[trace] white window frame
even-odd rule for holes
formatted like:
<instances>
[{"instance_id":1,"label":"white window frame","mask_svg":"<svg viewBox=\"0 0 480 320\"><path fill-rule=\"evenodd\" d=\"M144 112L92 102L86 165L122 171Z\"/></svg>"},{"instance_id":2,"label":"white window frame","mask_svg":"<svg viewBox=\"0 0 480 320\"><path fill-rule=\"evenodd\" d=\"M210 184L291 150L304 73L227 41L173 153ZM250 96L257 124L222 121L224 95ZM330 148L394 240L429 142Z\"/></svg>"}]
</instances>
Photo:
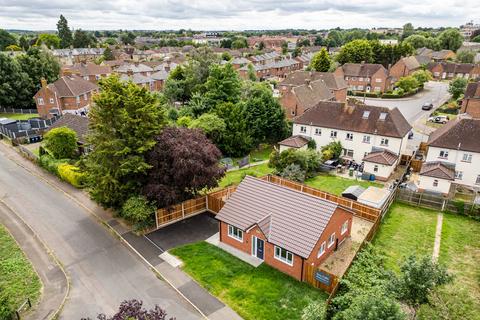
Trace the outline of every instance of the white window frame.
<instances>
[{"instance_id":1,"label":"white window frame","mask_svg":"<svg viewBox=\"0 0 480 320\"><path fill-rule=\"evenodd\" d=\"M381 140L380 145L383 146L388 146L389 140L388 138L381 138Z\"/></svg>"},{"instance_id":2,"label":"white window frame","mask_svg":"<svg viewBox=\"0 0 480 320\"><path fill-rule=\"evenodd\" d=\"M374 165L373 171L376 173L378 173L379 167L378 165Z\"/></svg>"},{"instance_id":3,"label":"white window frame","mask_svg":"<svg viewBox=\"0 0 480 320\"><path fill-rule=\"evenodd\" d=\"M84 101L87 101L87 93L86 93L82 96L84 97Z\"/></svg>"},{"instance_id":4,"label":"white window frame","mask_svg":"<svg viewBox=\"0 0 480 320\"><path fill-rule=\"evenodd\" d=\"M363 138L362 142L365 143L366 143L370 144L371 138L370 136L366 135L364 135Z\"/></svg>"},{"instance_id":5,"label":"white window frame","mask_svg":"<svg viewBox=\"0 0 480 320\"><path fill-rule=\"evenodd\" d=\"M230 225L228 225L228 235L229 237L234 239L238 241L243 243L243 231L240 229L234 226ZM236 232L238 234L235 234L235 230Z\"/></svg>"},{"instance_id":6,"label":"white window frame","mask_svg":"<svg viewBox=\"0 0 480 320\"><path fill-rule=\"evenodd\" d=\"M334 231L329 237L328 239L328 243L327 247L329 248L332 247L335 242L336 236Z\"/></svg>"},{"instance_id":7,"label":"white window frame","mask_svg":"<svg viewBox=\"0 0 480 320\"><path fill-rule=\"evenodd\" d=\"M80 102L80 96L76 96L76 103L79 104Z\"/></svg>"},{"instance_id":8,"label":"white window frame","mask_svg":"<svg viewBox=\"0 0 480 320\"><path fill-rule=\"evenodd\" d=\"M464 153L462 157L462 161L465 162L471 163L472 161L472 160L473 155L472 154Z\"/></svg>"},{"instance_id":9,"label":"white window frame","mask_svg":"<svg viewBox=\"0 0 480 320\"><path fill-rule=\"evenodd\" d=\"M349 141L352 141L353 139L353 133L346 133L346 138L345 139Z\"/></svg>"},{"instance_id":10,"label":"white window frame","mask_svg":"<svg viewBox=\"0 0 480 320\"><path fill-rule=\"evenodd\" d=\"M438 179L434 179L433 182L433 187L438 187L439 181Z\"/></svg>"},{"instance_id":11,"label":"white window frame","mask_svg":"<svg viewBox=\"0 0 480 320\"><path fill-rule=\"evenodd\" d=\"M337 131L333 130L330 132L330 137L333 138L337 138Z\"/></svg>"},{"instance_id":12,"label":"white window frame","mask_svg":"<svg viewBox=\"0 0 480 320\"><path fill-rule=\"evenodd\" d=\"M348 220L346 221L342 224L341 231L341 235L345 234L348 230Z\"/></svg>"},{"instance_id":13,"label":"white window frame","mask_svg":"<svg viewBox=\"0 0 480 320\"><path fill-rule=\"evenodd\" d=\"M480 185L480 175L477 175L477 177L475 183L475 184Z\"/></svg>"},{"instance_id":14,"label":"white window frame","mask_svg":"<svg viewBox=\"0 0 480 320\"><path fill-rule=\"evenodd\" d=\"M300 133L306 133L307 129L306 131L306 126L300 126Z\"/></svg>"},{"instance_id":15,"label":"white window frame","mask_svg":"<svg viewBox=\"0 0 480 320\"><path fill-rule=\"evenodd\" d=\"M354 152L354 150L352 149L347 149L345 148L341 151L343 152L343 156L344 156L348 157L353 158ZM352 153L351 154L351 155L348 154Z\"/></svg>"},{"instance_id":16,"label":"white window frame","mask_svg":"<svg viewBox=\"0 0 480 320\"><path fill-rule=\"evenodd\" d=\"M315 135L319 135L320 137L321 133L321 129L319 128L315 128Z\"/></svg>"},{"instance_id":17,"label":"white window frame","mask_svg":"<svg viewBox=\"0 0 480 320\"><path fill-rule=\"evenodd\" d=\"M44 101L42 97L39 97L37 100L39 105L44 105Z\"/></svg>"},{"instance_id":18,"label":"white window frame","mask_svg":"<svg viewBox=\"0 0 480 320\"><path fill-rule=\"evenodd\" d=\"M446 159L448 159L449 153L449 151L447 150L441 150L439 153L439 158Z\"/></svg>"},{"instance_id":19,"label":"white window frame","mask_svg":"<svg viewBox=\"0 0 480 320\"><path fill-rule=\"evenodd\" d=\"M294 256L293 253L281 247L275 245L274 248L274 258L290 266L294 266L293 265ZM285 253L285 257L282 257L282 249ZM279 252L278 256L277 254L277 249ZM288 257L290 254L290 260Z\"/></svg>"},{"instance_id":20,"label":"white window frame","mask_svg":"<svg viewBox=\"0 0 480 320\"><path fill-rule=\"evenodd\" d=\"M381 83L382 81L382 79L380 78L376 78L375 81L377 83Z\"/></svg>"},{"instance_id":21,"label":"white window frame","mask_svg":"<svg viewBox=\"0 0 480 320\"><path fill-rule=\"evenodd\" d=\"M54 99L53 98L49 98L49 103L52 104L54 103Z\"/></svg>"},{"instance_id":22,"label":"white window frame","mask_svg":"<svg viewBox=\"0 0 480 320\"><path fill-rule=\"evenodd\" d=\"M326 248L326 242L324 241L321 245L317 254L317 258L321 257L325 252Z\"/></svg>"},{"instance_id":23,"label":"white window frame","mask_svg":"<svg viewBox=\"0 0 480 320\"><path fill-rule=\"evenodd\" d=\"M455 179L460 180L464 179L463 178L463 172L461 171L455 171Z\"/></svg>"}]
</instances>

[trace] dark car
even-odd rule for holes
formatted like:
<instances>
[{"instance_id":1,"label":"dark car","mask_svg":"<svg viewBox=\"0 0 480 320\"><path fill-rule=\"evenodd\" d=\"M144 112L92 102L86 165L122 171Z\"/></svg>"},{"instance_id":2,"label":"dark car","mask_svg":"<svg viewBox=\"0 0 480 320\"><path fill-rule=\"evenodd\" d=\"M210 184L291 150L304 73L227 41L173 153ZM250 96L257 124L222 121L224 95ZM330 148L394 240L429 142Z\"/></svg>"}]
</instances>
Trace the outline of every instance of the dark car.
<instances>
[{"instance_id":1,"label":"dark car","mask_svg":"<svg viewBox=\"0 0 480 320\"><path fill-rule=\"evenodd\" d=\"M428 102L424 103L422 106L422 110L431 110L433 108L433 104Z\"/></svg>"}]
</instances>

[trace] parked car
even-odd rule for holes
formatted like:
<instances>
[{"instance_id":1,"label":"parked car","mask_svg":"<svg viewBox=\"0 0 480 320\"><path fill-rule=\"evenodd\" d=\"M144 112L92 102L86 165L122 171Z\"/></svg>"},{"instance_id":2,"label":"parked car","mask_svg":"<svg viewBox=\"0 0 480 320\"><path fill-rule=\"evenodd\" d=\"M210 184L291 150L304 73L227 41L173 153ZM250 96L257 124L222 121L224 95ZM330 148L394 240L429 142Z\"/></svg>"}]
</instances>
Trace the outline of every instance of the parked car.
<instances>
[{"instance_id":1,"label":"parked car","mask_svg":"<svg viewBox=\"0 0 480 320\"><path fill-rule=\"evenodd\" d=\"M448 122L450 119L449 117L444 115L439 115L441 116L433 116L428 118L428 120L429 122L438 123L444 124Z\"/></svg>"},{"instance_id":2,"label":"parked car","mask_svg":"<svg viewBox=\"0 0 480 320\"><path fill-rule=\"evenodd\" d=\"M422 110L431 110L433 108L433 104L431 102L427 102L422 105Z\"/></svg>"}]
</instances>

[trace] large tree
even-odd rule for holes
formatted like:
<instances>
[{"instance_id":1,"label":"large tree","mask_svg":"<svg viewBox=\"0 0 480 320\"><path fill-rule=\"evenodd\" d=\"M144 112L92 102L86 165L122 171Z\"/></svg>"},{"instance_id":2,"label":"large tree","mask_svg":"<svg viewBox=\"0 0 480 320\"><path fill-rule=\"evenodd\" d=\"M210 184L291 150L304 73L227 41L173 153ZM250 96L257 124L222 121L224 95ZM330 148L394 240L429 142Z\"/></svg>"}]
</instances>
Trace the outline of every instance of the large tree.
<instances>
[{"instance_id":1,"label":"large tree","mask_svg":"<svg viewBox=\"0 0 480 320\"><path fill-rule=\"evenodd\" d=\"M145 154L156 145L155 136L158 135L165 122L164 110L159 106L157 98L147 90L130 82L123 82L116 76L112 76L100 80L100 93L94 97L94 103L89 113L90 122L88 138L88 143L92 150L85 159L85 165L91 197L104 206L119 208L132 194L136 194L139 190L147 172L152 167L145 161Z\"/></svg>"},{"instance_id":2,"label":"large tree","mask_svg":"<svg viewBox=\"0 0 480 320\"><path fill-rule=\"evenodd\" d=\"M459 31L455 29L448 29L438 34L438 39L440 43L442 49L448 49L454 51L455 51L460 48L463 42L463 38Z\"/></svg>"},{"instance_id":3,"label":"large tree","mask_svg":"<svg viewBox=\"0 0 480 320\"><path fill-rule=\"evenodd\" d=\"M115 60L115 57L111 49L109 48L111 47L106 47L104 51L103 56L104 60L108 61Z\"/></svg>"},{"instance_id":4,"label":"large tree","mask_svg":"<svg viewBox=\"0 0 480 320\"><path fill-rule=\"evenodd\" d=\"M196 119L192 120L188 127L192 129L201 129L204 133L212 142L217 143L220 137L226 129L226 125L224 120L219 117L215 114L209 113L205 113Z\"/></svg>"},{"instance_id":5,"label":"large tree","mask_svg":"<svg viewBox=\"0 0 480 320\"><path fill-rule=\"evenodd\" d=\"M188 199L196 195L201 189L217 187L219 179L223 176L225 170L218 165L221 154L217 147L209 141L205 135L198 129L191 129L175 127L170 127L163 130L161 134L156 138L156 146L147 154L146 159L151 168L149 169L145 184L142 192L149 200L154 201L158 207L163 207L175 204Z\"/></svg>"},{"instance_id":6,"label":"large tree","mask_svg":"<svg viewBox=\"0 0 480 320\"><path fill-rule=\"evenodd\" d=\"M467 79L457 77L450 82L448 90L449 93L452 94L453 99L457 99L463 94L464 94L468 81Z\"/></svg>"},{"instance_id":7,"label":"large tree","mask_svg":"<svg viewBox=\"0 0 480 320\"><path fill-rule=\"evenodd\" d=\"M314 55L311 61L310 66L312 70L323 72L328 72L331 66L332 62L330 57L326 49L322 48L321 50Z\"/></svg>"},{"instance_id":8,"label":"large tree","mask_svg":"<svg viewBox=\"0 0 480 320\"><path fill-rule=\"evenodd\" d=\"M354 40L344 45L341 49L337 56L337 60L340 64L351 63L359 63L363 62L370 63L374 61L374 57L373 50L371 44L368 40Z\"/></svg>"},{"instance_id":9,"label":"large tree","mask_svg":"<svg viewBox=\"0 0 480 320\"><path fill-rule=\"evenodd\" d=\"M213 106L217 105L218 103L229 102L235 103L239 101L241 90L241 83L237 72L230 63L223 65L224 66L216 64L212 65L209 75L205 84L206 91L205 96L209 104Z\"/></svg>"},{"instance_id":10,"label":"large tree","mask_svg":"<svg viewBox=\"0 0 480 320\"><path fill-rule=\"evenodd\" d=\"M60 39L60 47L63 48L68 48L71 44L72 46L73 38L72 33L68 25L68 22L66 18L62 15L61 14L59 20L57 23L57 27L58 35Z\"/></svg>"},{"instance_id":11,"label":"large tree","mask_svg":"<svg viewBox=\"0 0 480 320\"><path fill-rule=\"evenodd\" d=\"M1 29L0 30L0 51L4 51L4 49L8 46L13 44L17 44L15 37L11 34L5 30Z\"/></svg>"},{"instance_id":12,"label":"large tree","mask_svg":"<svg viewBox=\"0 0 480 320\"><path fill-rule=\"evenodd\" d=\"M59 48L60 46L60 39L57 35L44 33L45 34L40 34L37 39L36 44L38 46L45 45L49 48Z\"/></svg>"},{"instance_id":13,"label":"large tree","mask_svg":"<svg viewBox=\"0 0 480 320\"><path fill-rule=\"evenodd\" d=\"M76 29L74 35L73 42L73 46L76 48L86 48L95 44L94 38L90 34L83 30L79 29Z\"/></svg>"},{"instance_id":14,"label":"large tree","mask_svg":"<svg viewBox=\"0 0 480 320\"><path fill-rule=\"evenodd\" d=\"M32 94L29 89L30 85L30 80L28 74L22 71L22 69L17 61L9 56L4 54L0 54L0 105L4 107L31 108L33 104Z\"/></svg>"}]
</instances>

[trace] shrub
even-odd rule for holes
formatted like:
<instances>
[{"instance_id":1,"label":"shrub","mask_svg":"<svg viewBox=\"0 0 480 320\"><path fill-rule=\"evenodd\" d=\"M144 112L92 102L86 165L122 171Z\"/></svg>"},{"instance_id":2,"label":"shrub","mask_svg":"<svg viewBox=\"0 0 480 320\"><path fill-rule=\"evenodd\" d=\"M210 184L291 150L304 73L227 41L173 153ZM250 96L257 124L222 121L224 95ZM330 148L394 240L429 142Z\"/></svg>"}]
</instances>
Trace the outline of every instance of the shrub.
<instances>
[{"instance_id":1,"label":"shrub","mask_svg":"<svg viewBox=\"0 0 480 320\"><path fill-rule=\"evenodd\" d=\"M324 320L326 317L326 303L323 301L313 301L310 303L303 309L302 313L301 320Z\"/></svg>"},{"instance_id":2,"label":"shrub","mask_svg":"<svg viewBox=\"0 0 480 320\"><path fill-rule=\"evenodd\" d=\"M61 179L65 181L78 188L80 188L84 186L86 177L85 173L81 172L79 168L76 166L66 163L62 163L57 166L57 168L58 174Z\"/></svg>"},{"instance_id":3,"label":"shrub","mask_svg":"<svg viewBox=\"0 0 480 320\"><path fill-rule=\"evenodd\" d=\"M45 149L56 159L73 158L78 150L77 139L76 133L72 130L66 127L62 127L58 128L55 128L46 133L43 141Z\"/></svg>"},{"instance_id":4,"label":"shrub","mask_svg":"<svg viewBox=\"0 0 480 320\"><path fill-rule=\"evenodd\" d=\"M295 181L302 182L305 180L305 171L301 169L302 168L298 165L293 163L289 165L280 173L281 178L282 177L291 180Z\"/></svg>"},{"instance_id":5,"label":"shrub","mask_svg":"<svg viewBox=\"0 0 480 320\"><path fill-rule=\"evenodd\" d=\"M65 164L69 160L61 159L56 159L52 156L48 154L43 154L45 155L40 156L38 160L39 165L51 173L55 175L59 176L58 167L61 164Z\"/></svg>"},{"instance_id":6,"label":"shrub","mask_svg":"<svg viewBox=\"0 0 480 320\"><path fill-rule=\"evenodd\" d=\"M318 169L321 163L321 159L319 153L313 150L309 149L305 150L287 149L280 153L274 150L270 156L269 166L275 168L276 172L279 173L283 172L288 165L294 164L298 165L305 174L306 177L311 177Z\"/></svg>"},{"instance_id":7,"label":"shrub","mask_svg":"<svg viewBox=\"0 0 480 320\"><path fill-rule=\"evenodd\" d=\"M9 298L3 291L3 290L0 286L0 319L5 320L13 320L13 312Z\"/></svg>"},{"instance_id":8,"label":"shrub","mask_svg":"<svg viewBox=\"0 0 480 320\"><path fill-rule=\"evenodd\" d=\"M136 195L131 197L123 204L121 212L121 216L127 220L137 225L145 226L150 225L153 221L154 213L156 209L154 205L148 201L145 197Z\"/></svg>"},{"instance_id":9,"label":"shrub","mask_svg":"<svg viewBox=\"0 0 480 320\"><path fill-rule=\"evenodd\" d=\"M326 145L321 148L322 156L322 160L325 161L332 159L336 159L340 157L342 150L342 146L340 141L335 141Z\"/></svg>"}]
</instances>

